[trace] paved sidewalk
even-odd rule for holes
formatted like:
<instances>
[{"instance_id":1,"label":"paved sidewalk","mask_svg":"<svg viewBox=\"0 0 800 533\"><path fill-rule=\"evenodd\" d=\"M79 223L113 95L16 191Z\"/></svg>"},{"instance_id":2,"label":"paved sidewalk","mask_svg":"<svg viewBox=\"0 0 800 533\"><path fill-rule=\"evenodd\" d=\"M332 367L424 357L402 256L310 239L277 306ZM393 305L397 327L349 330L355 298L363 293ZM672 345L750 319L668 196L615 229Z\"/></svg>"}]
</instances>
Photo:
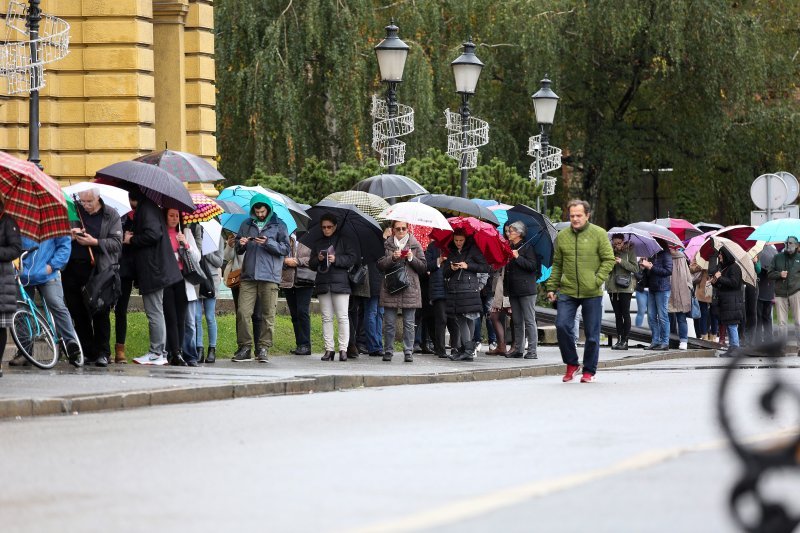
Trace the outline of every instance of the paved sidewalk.
<instances>
[{"instance_id":1,"label":"paved sidewalk","mask_svg":"<svg viewBox=\"0 0 800 533\"><path fill-rule=\"evenodd\" d=\"M414 363L404 363L400 354L390 363L363 355L355 360L327 362L320 361L321 353L310 356L273 356L268 364L252 362L234 363L227 359L195 368L128 365L110 365L107 369L92 367L75 369L61 361L53 370L40 370L30 367L3 367L5 376L0 379L0 418L37 416L132 408L169 404L230 399L252 396L300 394L367 387L506 379L524 377L561 375L564 369L557 346L540 346L538 360L510 359L482 354L472 362L455 362L430 355L415 355ZM602 369L679 358L714 357L713 350L650 352L639 349L617 352L605 347L601 349L598 379L602 382Z\"/></svg>"}]
</instances>

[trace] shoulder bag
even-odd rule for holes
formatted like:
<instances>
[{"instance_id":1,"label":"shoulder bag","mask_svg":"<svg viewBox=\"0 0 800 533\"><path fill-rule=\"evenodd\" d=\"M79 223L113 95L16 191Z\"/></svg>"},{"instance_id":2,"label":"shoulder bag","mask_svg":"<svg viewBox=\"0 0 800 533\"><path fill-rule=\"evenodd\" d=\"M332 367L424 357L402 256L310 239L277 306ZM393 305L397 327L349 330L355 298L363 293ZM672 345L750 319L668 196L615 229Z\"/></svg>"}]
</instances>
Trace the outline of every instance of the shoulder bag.
<instances>
[{"instance_id":1,"label":"shoulder bag","mask_svg":"<svg viewBox=\"0 0 800 533\"><path fill-rule=\"evenodd\" d=\"M350 283L354 286L358 286L362 284L366 278L368 274L368 269L367 264L358 263L351 266L348 270L348 276Z\"/></svg>"},{"instance_id":2,"label":"shoulder bag","mask_svg":"<svg viewBox=\"0 0 800 533\"><path fill-rule=\"evenodd\" d=\"M198 260L196 260L192 254L190 254L182 242L179 246L178 253L183 265L182 273L185 280L194 285L198 285L207 279L204 274Z\"/></svg>"},{"instance_id":3,"label":"shoulder bag","mask_svg":"<svg viewBox=\"0 0 800 533\"><path fill-rule=\"evenodd\" d=\"M90 276L81 291L84 302L91 315L108 311L115 306L121 293L121 282L119 274L119 265L115 264L110 268L99 271L95 265ZM102 247L99 247L102 253L106 254Z\"/></svg>"},{"instance_id":4,"label":"shoulder bag","mask_svg":"<svg viewBox=\"0 0 800 533\"><path fill-rule=\"evenodd\" d=\"M397 261L386 273L384 281L385 288L389 294L395 294L404 290L410 286L410 282L408 276L405 263L408 261Z\"/></svg>"},{"instance_id":5,"label":"shoulder bag","mask_svg":"<svg viewBox=\"0 0 800 533\"><path fill-rule=\"evenodd\" d=\"M313 287L315 284L317 272L308 268L302 267L297 267L294 285L297 287Z\"/></svg>"}]
</instances>

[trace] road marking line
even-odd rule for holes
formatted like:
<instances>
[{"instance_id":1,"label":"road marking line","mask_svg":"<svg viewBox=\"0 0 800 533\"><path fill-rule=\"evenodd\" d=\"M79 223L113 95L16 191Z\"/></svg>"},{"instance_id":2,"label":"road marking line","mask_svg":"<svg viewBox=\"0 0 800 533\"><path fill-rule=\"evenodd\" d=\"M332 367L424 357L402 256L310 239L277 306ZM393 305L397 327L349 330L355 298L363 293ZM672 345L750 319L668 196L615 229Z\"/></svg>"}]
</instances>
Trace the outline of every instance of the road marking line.
<instances>
[{"instance_id":1,"label":"road marking line","mask_svg":"<svg viewBox=\"0 0 800 533\"><path fill-rule=\"evenodd\" d=\"M521 485L482 495L389 521L358 528L346 530L348 533L401 532L427 529L461 521L491 512L505 507L509 507L537 497L542 497L626 472L651 467L687 454L717 449L729 446L726 438L688 447L648 451L623 460L611 465L579 474L574 474L555 479L539 481ZM796 436L800 431L799 427L749 437L743 441L753 443Z\"/></svg>"}]
</instances>

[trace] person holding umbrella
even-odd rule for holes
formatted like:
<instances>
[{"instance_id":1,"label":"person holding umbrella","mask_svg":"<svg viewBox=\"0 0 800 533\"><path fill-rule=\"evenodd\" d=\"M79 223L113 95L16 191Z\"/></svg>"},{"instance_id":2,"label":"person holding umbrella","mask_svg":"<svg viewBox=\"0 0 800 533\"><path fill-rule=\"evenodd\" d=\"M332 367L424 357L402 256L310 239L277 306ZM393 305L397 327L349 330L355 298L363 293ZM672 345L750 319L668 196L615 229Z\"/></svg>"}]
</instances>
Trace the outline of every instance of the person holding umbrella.
<instances>
[{"instance_id":1,"label":"person holding umbrella","mask_svg":"<svg viewBox=\"0 0 800 533\"><path fill-rule=\"evenodd\" d=\"M322 361L333 361L335 357L335 347L333 325L334 314L338 321L339 361L346 361L350 335L349 314L349 298L352 290L347 270L358 261L358 252L350 238L346 238L338 232L339 221L333 213L328 212L321 215L319 219L320 236L309 246L311 253L309 268L316 271L315 291L319 302L322 316L323 340L326 348Z\"/></svg>"},{"instance_id":2,"label":"person holding umbrella","mask_svg":"<svg viewBox=\"0 0 800 533\"><path fill-rule=\"evenodd\" d=\"M527 226L519 220L507 225L507 234L511 245L512 257L505 267L504 282L506 293L509 297L514 319L514 336L516 343L516 350L507 354L506 357L513 358L523 357L523 349L525 349L524 359L537 359L538 334L535 316L535 307L537 295L537 280L540 270L539 260L533 247L524 242L527 232Z\"/></svg>"},{"instance_id":3,"label":"person holding umbrella","mask_svg":"<svg viewBox=\"0 0 800 533\"><path fill-rule=\"evenodd\" d=\"M606 286L615 316L618 341L611 350L628 350L628 337L631 328L630 305L632 296L636 286L635 276L639 271L636 253L631 243L626 241L623 234L612 234L611 239L615 263L606 282Z\"/></svg>"},{"instance_id":4,"label":"person holding umbrella","mask_svg":"<svg viewBox=\"0 0 800 533\"><path fill-rule=\"evenodd\" d=\"M657 240L663 249L650 258L642 259L640 264L647 274L646 278L649 292L648 297L648 318L652 334L651 344L644 349L664 351L669 349L670 324L668 314L668 306L671 290L671 281L673 266L672 256L667 241L657 238Z\"/></svg>"},{"instance_id":5,"label":"person holding umbrella","mask_svg":"<svg viewBox=\"0 0 800 533\"><path fill-rule=\"evenodd\" d=\"M383 361L392 361L397 311L402 309L403 323L403 349L405 362L413 362L413 351L415 335L415 312L422 307L422 291L419 277L427 272L427 265L422 248L415 238L408 231L408 223L403 221L392 221L392 235L384 240L385 256L378 261L378 268L385 272L404 267L408 283L406 288L394 293L389 293L386 284L382 284L380 302L384 310L383 330L384 348Z\"/></svg>"},{"instance_id":6,"label":"person holding umbrella","mask_svg":"<svg viewBox=\"0 0 800 533\"><path fill-rule=\"evenodd\" d=\"M475 358L473 335L474 322L479 318L483 305L480 293L479 273L489 273L490 266L472 239L467 237L464 229L458 228L453 231L452 241L445 252L444 260L441 265L445 282L448 317L453 317L458 327L458 337L450 342L457 351L448 358L454 361L471 361Z\"/></svg>"},{"instance_id":7,"label":"person holding umbrella","mask_svg":"<svg viewBox=\"0 0 800 533\"><path fill-rule=\"evenodd\" d=\"M788 319L788 310L791 309L795 324L795 332L798 342L798 353L800 357L800 255L798 255L798 238L790 235L786 240L783 252L776 254L773 258L768 278L775 281L775 305L777 312L778 323L782 334L785 338Z\"/></svg>"},{"instance_id":8,"label":"person holding umbrella","mask_svg":"<svg viewBox=\"0 0 800 533\"><path fill-rule=\"evenodd\" d=\"M721 247L717 256L717 270L710 279L717 297L719 311L719 324L727 327L729 349L723 356L730 356L732 351L739 347L738 325L744 318L744 296L742 292L743 279L741 269L732 253L727 248Z\"/></svg>"}]
</instances>

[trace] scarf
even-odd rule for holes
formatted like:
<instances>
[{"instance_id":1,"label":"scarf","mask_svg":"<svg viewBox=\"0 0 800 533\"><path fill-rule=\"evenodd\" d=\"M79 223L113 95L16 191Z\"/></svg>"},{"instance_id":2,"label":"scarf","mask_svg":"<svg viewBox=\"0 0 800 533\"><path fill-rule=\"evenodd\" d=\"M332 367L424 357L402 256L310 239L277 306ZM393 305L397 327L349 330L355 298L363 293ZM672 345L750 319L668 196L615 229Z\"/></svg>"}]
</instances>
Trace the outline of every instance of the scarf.
<instances>
[{"instance_id":1,"label":"scarf","mask_svg":"<svg viewBox=\"0 0 800 533\"><path fill-rule=\"evenodd\" d=\"M402 250L407 246L410 239L410 235L411 234L407 233L406 234L403 238L399 240L395 237L393 237L394 241L394 243L399 250Z\"/></svg>"}]
</instances>

